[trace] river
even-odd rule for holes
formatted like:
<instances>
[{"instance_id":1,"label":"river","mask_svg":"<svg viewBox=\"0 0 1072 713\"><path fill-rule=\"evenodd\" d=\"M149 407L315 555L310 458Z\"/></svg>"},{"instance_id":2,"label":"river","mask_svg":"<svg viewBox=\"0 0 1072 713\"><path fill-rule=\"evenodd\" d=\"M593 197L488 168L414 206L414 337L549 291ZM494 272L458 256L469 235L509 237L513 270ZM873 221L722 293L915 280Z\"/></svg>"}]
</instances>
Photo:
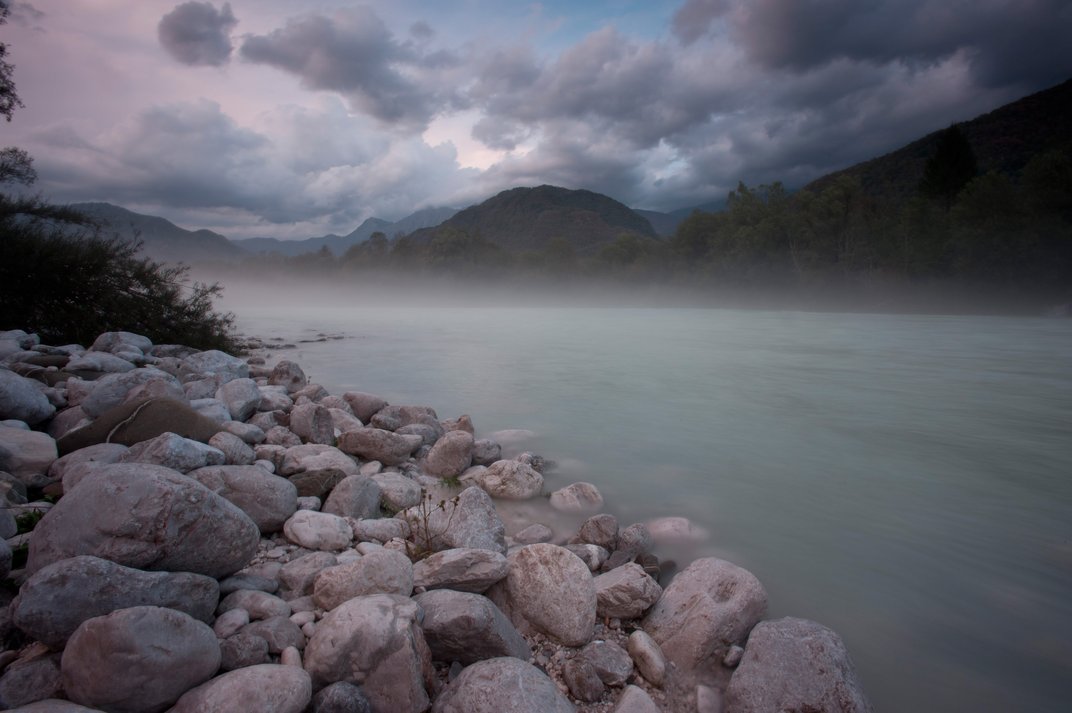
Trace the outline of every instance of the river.
<instances>
[{"instance_id":1,"label":"river","mask_svg":"<svg viewBox=\"0 0 1072 713\"><path fill-rule=\"evenodd\" d=\"M548 477L550 488L581 479L596 484L623 525L661 515L685 515L710 532L709 540L675 556L718 555L755 572L770 594L770 617L797 616L818 620L842 635L877 712L1068 711L1072 663L1072 321L1040 318L781 312L731 309L405 306L385 307L339 300L302 305L237 297L224 301L246 333L297 340L338 333L343 339L304 343L285 353L334 394L353 389L379 393L393 403L431 405L442 419L470 413L479 433L518 427L536 432L530 448L558 464Z\"/></svg>"}]
</instances>

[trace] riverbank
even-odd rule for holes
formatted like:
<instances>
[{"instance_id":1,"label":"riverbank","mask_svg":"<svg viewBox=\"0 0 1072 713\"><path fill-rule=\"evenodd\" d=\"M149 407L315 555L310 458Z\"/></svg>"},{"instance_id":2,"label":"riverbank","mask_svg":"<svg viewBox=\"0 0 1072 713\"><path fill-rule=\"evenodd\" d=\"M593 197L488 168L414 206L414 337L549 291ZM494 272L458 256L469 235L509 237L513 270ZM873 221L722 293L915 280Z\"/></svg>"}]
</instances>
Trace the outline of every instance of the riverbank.
<instances>
[{"instance_id":1,"label":"riverbank","mask_svg":"<svg viewBox=\"0 0 1072 713\"><path fill-rule=\"evenodd\" d=\"M487 695L503 696L495 710L764 710L771 706L812 706L822 710L870 710L835 633L803 619L763 622L768 596L754 575L721 559L697 559L668 581L650 553L656 537L688 532L680 519L620 527L591 484L574 483L543 498L542 454L522 453L504 460L500 438L483 438L466 416L442 420L430 406L394 406L378 395L353 391L334 396L307 380L298 364L188 350L121 333L101 336L90 350L41 347L30 335L8 334L16 342L4 359L23 375L4 371L4 418L18 418L35 431L11 423L1 430L8 468L29 494L50 493L59 499L29 534L13 538L27 553L26 565L11 574L22 591L9 607L18 635L29 637L0 678L0 698L42 680L31 695L64 694L82 704L109 710L217 709L254 694L266 698L262 710L304 710L317 692L312 710L332 710L334 696L371 703L372 710L481 710ZM85 655L94 640L152 649L146 621L184 632L164 661L147 655L134 671ZM129 582L135 598L108 602L89 595L104 576ZM163 674L189 661L214 661L190 681ZM501 517L502 503L541 505L517 510L552 524ZM147 683L162 702L131 708L124 697L144 696ZM568 532L553 514L565 510L581 524ZM179 600L195 589L196 602Z\"/></svg>"}]
</instances>

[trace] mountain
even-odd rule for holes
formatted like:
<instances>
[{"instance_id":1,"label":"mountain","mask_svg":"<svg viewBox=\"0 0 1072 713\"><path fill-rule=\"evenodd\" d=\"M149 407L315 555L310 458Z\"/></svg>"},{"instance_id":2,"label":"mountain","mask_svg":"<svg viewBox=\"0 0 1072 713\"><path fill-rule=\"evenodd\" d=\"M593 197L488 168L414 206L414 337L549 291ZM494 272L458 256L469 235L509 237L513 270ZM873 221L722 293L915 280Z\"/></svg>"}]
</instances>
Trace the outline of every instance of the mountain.
<instances>
[{"instance_id":1,"label":"mountain","mask_svg":"<svg viewBox=\"0 0 1072 713\"><path fill-rule=\"evenodd\" d=\"M237 260L247 255L246 251L236 245L220 234L204 229L193 231L186 230L161 217L140 214L112 204L99 202L73 204L69 207L99 220L107 232L113 232L121 237L130 239L137 238L143 242L143 253L157 261L193 263Z\"/></svg>"},{"instance_id":2,"label":"mountain","mask_svg":"<svg viewBox=\"0 0 1072 713\"><path fill-rule=\"evenodd\" d=\"M525 187L506 190L477 205L466 208L436 227L417 231L410 237L417 242L428 242L443 230L451 229L475 236L512 251L543 250L555 238L565 239L577 252L586 252L598 245L612 241L625 232L653 238L658 237L648 220L612 198L586 190L573 190L547 185L536 187Z\"/></svg>"},{"instance_id":3,"label":"mountain","mask_svg":"<svg viewBox=\"0 0 1072 713\"><path fill-rule=\"evenodd\" d=\"M366 241L374 232L383 232L390 238L400 233L405 235L419 229L438 225L458 212L455 208L437 207L420 210L398 221L392 222L373 217L367 219L355 230L344 236L333 234L301 240L281 240L273 238L253 238L233 240L235 244L246 250L256 253L276 253L287 256L295 256L318 251L325 247L337 256L341 256L351 246Z\"/></svg>"},{"instance_id":4,"label":"mountain","mask_svg":"<svg viewBox=\"0 0 1072 713\"><path fill-rule=\"evenodd\" d=\"M993 171L1015 177L1034 156L1044 151L1072 146L1072 78L1064 83L1028 96L968 121L956 124L974 150L980 173ZM901 201L915 194L927 160L934 155L941 129L888 154L824 176L807 185L804 190L821 190L841 176L858 178L866 193L883 201Z\"/></svg>"},{"instance_id":5,"label":"mountain","mask_svg":"<svg viewBox=\"0 0 1072 713\"><path fill-rule=\"evenodd\" d=\"M634 212L647 219L660 237L669 237L673 235L679 225L695 211L716 212L724 209L726 202L722 200L685 208L681 208L668 213L634 208Z\"/></svg>"}]
</instances>

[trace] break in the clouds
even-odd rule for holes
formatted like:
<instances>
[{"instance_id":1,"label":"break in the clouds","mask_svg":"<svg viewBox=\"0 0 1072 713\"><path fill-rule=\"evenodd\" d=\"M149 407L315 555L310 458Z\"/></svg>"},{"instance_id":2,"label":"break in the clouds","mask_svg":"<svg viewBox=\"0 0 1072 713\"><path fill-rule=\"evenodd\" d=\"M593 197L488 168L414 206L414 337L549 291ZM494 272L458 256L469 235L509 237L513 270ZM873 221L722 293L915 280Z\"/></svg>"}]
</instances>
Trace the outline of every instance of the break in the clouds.
<instances>
[{"instance_id":1,"label":"break in the clouds","mask_svg":"<svg viewBox=\"0 0 1072 713\"><path fill-rule=\"evenodd\" d=\"M226 3L218 10L211 3L190 1L180 4L160 20L158 27L158 37L161 44L176 61L189 65L200 65L219 66L228 63L233 49L229 33L238 24L230 5Z\"/></svg>"},{"instance_id":2,"label":"break in the clouds","mask_svg":"<svg viewBox=\"0 0 1072 713\"><path fill-rule=\"evenodd\" d=\"M349 231L369 215L392 219L433 204L461 207L511 187L544 183L601 191L633 206L666 210L721 199L742 180L751 185L780 180L792 188L1072 76L1072 5L1058 0L997 0L955 4L937 0L732 0L544 2L538 10L520 11L510 4L463 4L451 8L410 0L381 4L335 1L233 0L229 4L110 1L89 11L61 0L34 0L34 22L43 29L11 43L17 81L27 107L14 117L15 140L37 157L42 188L65 200L108 200L234 235L297 236ZM186 65L227 66L219 72L194 71Z\"/></svg>"}]
</instances>

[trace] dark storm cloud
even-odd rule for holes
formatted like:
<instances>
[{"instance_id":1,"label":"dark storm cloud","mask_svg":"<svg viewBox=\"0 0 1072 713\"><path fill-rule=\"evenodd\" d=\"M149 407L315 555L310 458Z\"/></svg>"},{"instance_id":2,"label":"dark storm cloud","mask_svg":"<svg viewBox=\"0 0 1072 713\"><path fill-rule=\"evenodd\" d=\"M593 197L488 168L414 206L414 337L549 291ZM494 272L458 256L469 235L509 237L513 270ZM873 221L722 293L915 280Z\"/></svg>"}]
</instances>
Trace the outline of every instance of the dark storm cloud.
<instances>
[{"instance_id":1,"label":"dark storm cloud","mask_svg":"<svg viewBox=\"0 0 1072 713\"><path fill-rule=\"evenodd\" d=\"M209 2L187 2L177 6L160 20L158 27L158 37L161 44L174 59L184 64L219 66L228 63L232 50L232 44L228 33L238 24L227 2L218 10Z\"/></svg>"},{"instance_id":2,"label":"dark storm cloud","mask_svg":"<svg viewBox=\"0 0 1072 713\"><path fill-rule=\"evenodd\" d=\"M272 66L298 76L307 88L340 92L357 109L385 123L412 129L422 129L440 109L457 103L451 88L434 81L436 71L457 66L451 53L441 52L424 56L412 47L397 41L379 17L370 8L358 7L341 11L330 17L311 15L289 21L285 27L262 36L250 36L242 45L241 54L247 60Z\"/></svg>"},{"instance_id":3,"label":"dark storm cloud","mask_svg":"<svg viewBox=\"0 0 1072 713\"><path fill-rule=\"evenodd\" d=\"M683 43L688 44L694 42L707 33L713 21L727 11L729 4L726 0L687 0L672 17L672 29L674 33Z\"/></svg>"}]
</instances>

